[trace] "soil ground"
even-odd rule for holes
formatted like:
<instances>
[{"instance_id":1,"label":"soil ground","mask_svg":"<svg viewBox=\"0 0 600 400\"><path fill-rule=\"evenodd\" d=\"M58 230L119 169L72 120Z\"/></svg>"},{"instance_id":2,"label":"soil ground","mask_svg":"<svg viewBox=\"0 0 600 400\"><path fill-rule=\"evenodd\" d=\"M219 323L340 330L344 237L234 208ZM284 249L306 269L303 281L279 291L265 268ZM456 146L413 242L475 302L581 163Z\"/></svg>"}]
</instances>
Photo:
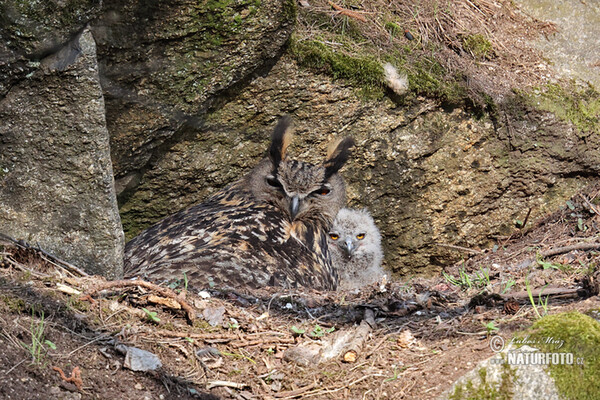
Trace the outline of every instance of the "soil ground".
<instances>
[{"instance_id":1,"label":"soil ground","mask_svg":"<svg viewBox=\"0 0 600 400\"><path fill-rule=\"evenodd\" d=\"M545 311L536 297L537 312L552 314L574 310L593 314L600 306L595 278L600 253L593 249L599 230L599 184L574 197L560 210L535 223L524 221L524 228L507 238L497 238L498 246L487 250L457 248L466 257L439 277L402 280L366 288L356 293L268 290L250 294L205 290L183 290L184 283L171 294L148 285L106 282L103 278L82 276L65 264L32 247L7 240L1 241L2 267L0 271L0 374L5 382L0 387L1 399L99 399L118 398L141 399L197 398L246 399L430 399L438 397L459 377L493 354L490 348L488 331L508 339L538 318L525 292L526 287L565 292L550 297ZM287 356L286 349L313 342L323 342L338 332L355 331L367 310L373 310L376 323L353 363L342 362L341 355L323 363L302 363ZM127 368L119 344L145 349L159 356L164 367L154 372L135 372ZM176 308L184 297L191 310L190 316ZM567 292L576 287L579 293Z\"/></svg>"}]
</instances>

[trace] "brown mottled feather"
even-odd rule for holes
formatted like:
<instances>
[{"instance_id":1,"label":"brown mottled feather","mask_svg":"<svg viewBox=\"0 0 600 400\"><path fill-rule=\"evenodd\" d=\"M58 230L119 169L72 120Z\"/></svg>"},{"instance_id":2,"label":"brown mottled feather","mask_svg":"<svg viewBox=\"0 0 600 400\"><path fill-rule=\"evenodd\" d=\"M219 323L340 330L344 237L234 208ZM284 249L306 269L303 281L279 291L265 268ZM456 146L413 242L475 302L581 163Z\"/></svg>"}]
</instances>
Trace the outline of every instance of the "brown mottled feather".
<instances>
[{"instance_id":1,"label":"brown mottled feather","mask_svg":"<svg viewBox=\"0 0 600 400\"><path fill-rule=\"evenodd\" d=\"M343 181L337 172L325 180L325 166L285 159L285 150L289 141L288 119L280 122L274 133L269 156L243 178L220 191L205 201L168 217L143 232L125 246L125 277L137 276L154 281L182 280L185 273L194 286L208 286L211 281L218 287L257 288L269 285L289 287L303 286L321 289L335 289L337 285L337 273L331 264L327 242L327 233L336 214L346 201ZM289 196L301 196L301 205L298 213L293 220L289 210ZM332 193L321 197L316 193L324 186L331 187ZM267 178L276 180L279 187L267 184Z\"/></svg>"}]
</instances>

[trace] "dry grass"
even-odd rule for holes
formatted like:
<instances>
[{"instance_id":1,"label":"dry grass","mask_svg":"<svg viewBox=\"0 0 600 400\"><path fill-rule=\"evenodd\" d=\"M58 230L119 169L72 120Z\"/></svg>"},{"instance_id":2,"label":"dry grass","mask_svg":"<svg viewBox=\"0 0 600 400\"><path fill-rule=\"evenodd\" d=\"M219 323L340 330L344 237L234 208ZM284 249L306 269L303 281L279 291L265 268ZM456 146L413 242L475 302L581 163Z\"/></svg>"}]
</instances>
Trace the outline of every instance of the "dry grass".
<instances>
[{"instance_id":1,"label":"dry grass","mask_svg":"<svg viewBox=\"0 0 600 400\"><path fill-rule=\"evenodd\" d=\"M546 80L548 65L530 45L530 40L543 35L550 35L556 30L552 24L541 22L518 11L510 0L406 1L356 1L350 0L334 2L323 0L315 0L300 9L296 37L298 41L319 41L332 51L352 56L370 55L382 62L390 62L410 74L416 74L434 60L443 66L454 78L466 86L468 91L485 93L497 99L516 87L523 88L542 85ZM406 30L415 38L410 41L405 35Z\"/></svg>"}]
</instances>

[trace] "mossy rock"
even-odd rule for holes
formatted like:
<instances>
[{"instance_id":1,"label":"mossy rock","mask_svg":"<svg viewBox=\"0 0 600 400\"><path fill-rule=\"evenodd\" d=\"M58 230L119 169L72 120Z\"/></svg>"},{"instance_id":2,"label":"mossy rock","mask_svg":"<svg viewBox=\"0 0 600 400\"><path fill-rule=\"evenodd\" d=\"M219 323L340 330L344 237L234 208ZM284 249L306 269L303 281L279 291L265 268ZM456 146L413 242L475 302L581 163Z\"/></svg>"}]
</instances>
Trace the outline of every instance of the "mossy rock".
<instances>
[{"instance_id":1,"label":"mossy rock","mask_svg":"<svg viewBox=\"0 0 600 400\"><path fill-rule=\"evenodd\" d=\"M253 74L266 68L281 54L295 24L295 0L212 0L199 2L194 0L147 1L133 0L126 2L109 0L104 2L104 14L92 26L98 45L98 58L102 67L107 111L107 123L111 138L114 171L117 179L136 173L142 174L161 157L168 148L183 139L202 124L202 119L206 112L217 103L227 101L239 88L244 86Z\"/></svg>"},{"instance_id":2,"label":"mossy rock","mask_svg":"<svg viewBox=\"0 0 600 400\"><path fill-rule=\"evenodd\" d=\"M598 350L600 346L600 323L593 318L578 312L565 313L547 316L538 321L522 335L518 337L532 343L542 352L553 353L557 352L564 353L569 353L573 355L573 365L549 365L548 370L564 399L581 400L590 400L597 399L600 392L600 354Z\"/></svg>"}]
</instances>

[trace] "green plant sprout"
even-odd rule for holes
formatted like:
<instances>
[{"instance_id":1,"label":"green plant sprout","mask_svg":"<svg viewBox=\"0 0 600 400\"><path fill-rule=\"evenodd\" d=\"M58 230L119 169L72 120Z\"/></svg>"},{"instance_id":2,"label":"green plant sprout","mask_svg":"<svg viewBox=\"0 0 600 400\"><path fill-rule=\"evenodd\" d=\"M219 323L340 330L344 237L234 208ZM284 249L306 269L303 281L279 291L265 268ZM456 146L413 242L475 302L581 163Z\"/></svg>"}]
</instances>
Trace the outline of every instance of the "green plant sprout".
<instances>
[{"instance_id":1,"label":"green plant sprout","mask_svg":"<svg viewBox=\"0 0 600 400\"><path fill-rule=\"evenodd\" d=\"M508 292L512 286L514 286L516 282L514 279L510 279L507 283L505 287L502 291L501 294L504 294Z\"/></svg>"},{"instance_id":2,"label":"green plant sprout","mask_svg":"<svg viewBox=\"0 0 600 400\"><path fill-rule=\"evenodd\" d=\"M324 329L318 325L315 325L314 329L313 330L310 334L311 336L319 338L324 336L326 333L330 333L334 331L336 327L332 327L328 329Z\"/></svg>"},{"instance_id":3,"label":"green plant sprout","mask_svg":"<svg viewBox=\"0 0 600 400\"><path fill-rule=\"evenodd\" d=\"M160 322L160 318L157 317L157 312L149 311L148 309L144 308L141 309L146 313L146 315L147 319L152 322L156 323Z\"/></svg>"},{"instance_id":4,"label":"green plant sprout","mask_svg":"<svg viewBox=\"0 0 600 400\"><path fill-rule=\"evenodd\" d=\"M546 296L545 302L542 298L543 288L538 297L538 305L534 300L531 287L527 278L525 281L526 286L526 290L528 294L529 299L536 314L538 319L540 319L547 314L547 305L549 297L550 296ZM543 308L543 314L540 314L538 307Z\"/></svg>"},{"instance_id":5,"label":"green plant sprout","mask_svg":"<svg viewBox=\"0 0 600 400\"><path fill-rule=\"evenodd\" d=\"M52 342L44 338L45 325L44 314L42 310L39 322L36 322L34 317L35 311L32 309L32 321L30 327L30 331L32 338L31 346L21 342L21 344L30 354L32 358L32 362L35 364L40 364L45 357L49 349L56 350L56 345Z\"/></svg>"},{"instance_id":6,"label":"green plant sprout","mask_svg":"<svg viewBox=\"0 0 600 400\"><path fill-rule=\"evenodd\" d=\"M498 331L499 329L499 328L495 326L495 322L494 321L490 321L486 323L485 323L482 321L483 326L486 328L487 334L489 336L494 332Z\"/></svg>"}]
</instances>

